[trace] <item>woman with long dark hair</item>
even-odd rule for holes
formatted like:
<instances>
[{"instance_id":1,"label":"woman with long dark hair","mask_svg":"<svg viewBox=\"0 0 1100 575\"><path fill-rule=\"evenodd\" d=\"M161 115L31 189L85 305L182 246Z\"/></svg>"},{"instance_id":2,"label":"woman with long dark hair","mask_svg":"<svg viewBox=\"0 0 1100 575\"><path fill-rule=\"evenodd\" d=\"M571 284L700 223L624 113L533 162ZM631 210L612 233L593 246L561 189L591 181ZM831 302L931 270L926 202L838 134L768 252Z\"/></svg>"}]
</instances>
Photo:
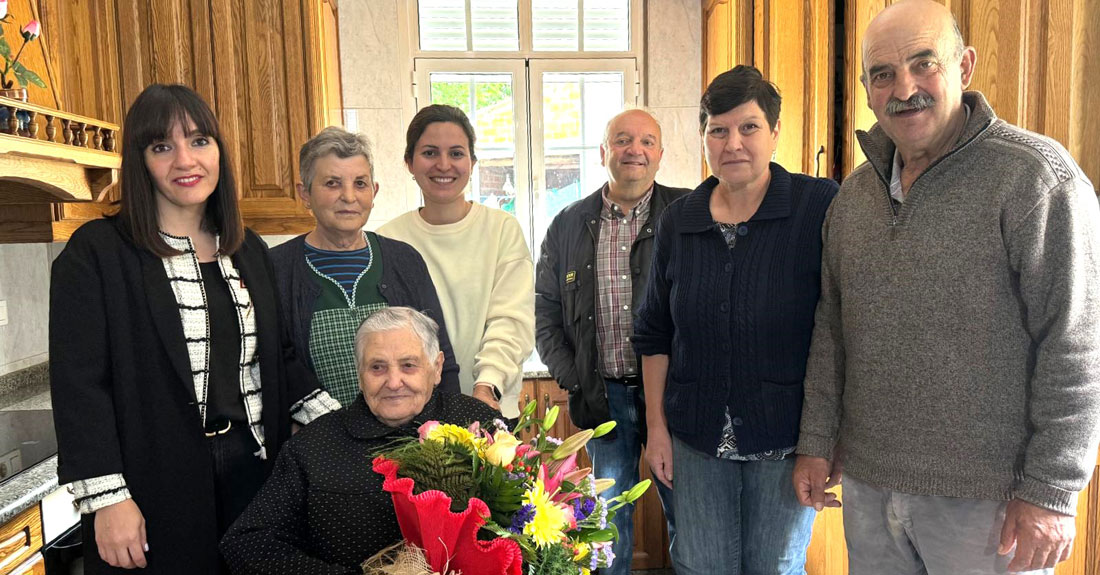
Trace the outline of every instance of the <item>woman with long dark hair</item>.
<instances>
[{"instance_id":1,"label":"woman with long dark hair","mask_svg":"<svg viewBox=\"0 0 1100 575\"><path fill-rule=\"evenodd\" d=\"M291 436L291 417L302 425L337 406L298 362L280 327L272 269L262 240L242 225L230 163L213 112L197 93L182 85L149 85L131 105L124 122L120 209L116 216L87 223L76 231L52 268L50 322L51 388L59 448L58 481L70 484L82 517L86 573L104 573L141 567L152 573L217 573L225 570L216 548L220 537L259 489L281 444Z\"/></svg>"}]
</instances>

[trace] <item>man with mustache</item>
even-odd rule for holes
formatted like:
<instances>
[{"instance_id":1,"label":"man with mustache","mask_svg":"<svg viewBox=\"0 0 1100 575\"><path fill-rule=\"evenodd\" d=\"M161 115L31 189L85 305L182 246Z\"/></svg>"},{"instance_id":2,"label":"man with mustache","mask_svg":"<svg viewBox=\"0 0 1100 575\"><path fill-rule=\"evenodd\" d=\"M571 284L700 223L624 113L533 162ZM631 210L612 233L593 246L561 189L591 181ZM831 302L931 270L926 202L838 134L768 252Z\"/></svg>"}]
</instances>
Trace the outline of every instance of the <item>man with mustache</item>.
<instances>
[{"instance_id":1,"label":"man with mustache","mask_svg":"<svg viewBox=\"0 0 1100 575\"><path fill-rule=\"evenodd\" d=\"M976 51L966 46L949 10L932 0L903 0L881 11L869 25L863 47L863 83L878 124L857 136L868 160L845 180L823 227L822 289L808 367L794 484L802 503L820 508L841 505L834 495L823 492L844 474L844 523L852 574L1049 572L1070 554L1078 492L1087 485L1100 439L1100 213L1092 184L1060 143L999 120L981 93L967 90L976 66Z\"/></svg>"},{"instance_id":2,"label":"man with mustache","mask_svg":"<svg viewBox=\"0 0 1100 575\"><path fill-rule=\"evenodd\" d=\"M565 207L547 229L536 271L536 339L538 352L561 387L569 392L569 415L575 426L588 429L610 420L618 422L614 431L587 444L596 477L615 479L615 485L603 494L608 498L631 488L638 480L640 449L647 436L640 362L632 347L634 310L645 292L657 222L667 205L690 190L663 186L654 182L663 152L660 126L649 113L634 108L614 116L607 125L599 153L609 181L597 191ZM613 520L620 534L613 550L617 558L603 573L630 575L633 546L633 506L618 509ZM670 489L658 481L657 488L668 520L670 540L675 541Z\"/></svg>"}]
</instances>

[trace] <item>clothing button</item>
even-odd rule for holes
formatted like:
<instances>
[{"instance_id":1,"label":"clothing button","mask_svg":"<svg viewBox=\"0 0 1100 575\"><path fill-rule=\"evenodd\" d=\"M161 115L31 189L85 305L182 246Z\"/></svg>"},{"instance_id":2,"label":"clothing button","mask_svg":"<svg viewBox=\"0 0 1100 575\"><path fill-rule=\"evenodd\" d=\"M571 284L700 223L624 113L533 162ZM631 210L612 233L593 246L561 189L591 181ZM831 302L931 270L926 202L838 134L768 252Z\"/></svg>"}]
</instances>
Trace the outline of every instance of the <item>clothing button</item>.
<instances>
[{"instance_id":1,"label":"clothing button","mask_svg":"<svg viewBox=\"0 0 1100 575\"><path fill-rule=\"evenodd\" d=\"M630 308L630 306L628 305L624 305L622 306L623 310L629 310Z\"/></svg>"},{"instance_id":2,"label":"clothing button","mask_svg":"<svg viewBox=\"0 0 1100 575\"><path fill-rule=\"evenodd\" d=\"M745 236L748 234L749 230L748 226L743 224L737 228L737 234L740 236Z\"/></svg>"},{"instance_id":3,"label":"clothing button","mask_svg":"<svg viewBox=\"0 0 1100 575\"><path fill-rule=\"evenodd\" d=\"M622 280L627 280L628 278L628 276L624 274L620 276Z\"/></svg>"},{"instance_id":4,"label":"clothing button","mask_svg":"<svg viewBox=\"0 0 1100 575\"><path fill-rule=\"evenodd\" d=\"M732 263L728 263L727 261L724 266L724 271L728 272L732 270Z\"/></svg>"},{"instance_id":5,"label":"clothing button","mask_svg":"<svg viewBox=\"0 0 1100 575\"><path fill-rule=\"evenodd\" d=\"M648 227L644 230L648 233L652 233L652 231L653 231L651 227Z\"/></svg>"},{"instance_id":6,"label":"clothing button","mask_svg":"<svg viewBox=\"0 0 1100 575\"><path fill-rule=\"evenodd\" d=\"M739 417L736 417L732 418L732 424L735 426L739 426L743 425L743 419Z\"/></svg>"},{"instance_id":7,"label":"clothing button","mask_svg":"<svg viewBox=\"0 0 1100 575\"><path fill-rule=\"evenodd\" d=\"M587 315L587 320L590 321L594 318L592 317L594 316L590 315L588 317Z\"/></svg>"},{"instance_id":8,"label":"clothing button","mask_svg":"<svg viewBox=\"0 0 1100 575\"><path fill-rule=\"evenodd\" d=\"M623 246L620 246L621 251L625 251L629 248L625 245L621 245Z\"/></svg>"},{"instance_id":9,"label":"clothing button","mask_svg":"<svg viewBox=\"0 0 1100 575\"><path fill-rule=\"evenodd\" d=\"M379 286L382 290L387 289L387 284L383 283Z\"/></svg>"},{"instance_id":10,"label":"clothing button","mask_svg":"<svg viewBox=\"0 0 1100 575\"><path fill-rule=\"evenodd\" d=\"M595 224L597 220L593 219L591 221L590 219L590 224Z\"/></svg>"},{"instance_id":11,"label":"clothing button","mask_svg":"<svg viewBox=\"0 0 1100 575\"><path fill-rule=\"evenodd\" d=\"M587 264L586 267L586 269L592 269L592 265L591 264Z\"/></svg>"},{"instance_id":12,"label":"clothing button","mask_svg":"<svg viewBox=\"0 0 1100 575\"><path fill-rule=\"evenodd\" d=\"M722 302L719 307L721 311L725 312L729 310L729 304L726 302Z\"/></svg>"}]
</instances>

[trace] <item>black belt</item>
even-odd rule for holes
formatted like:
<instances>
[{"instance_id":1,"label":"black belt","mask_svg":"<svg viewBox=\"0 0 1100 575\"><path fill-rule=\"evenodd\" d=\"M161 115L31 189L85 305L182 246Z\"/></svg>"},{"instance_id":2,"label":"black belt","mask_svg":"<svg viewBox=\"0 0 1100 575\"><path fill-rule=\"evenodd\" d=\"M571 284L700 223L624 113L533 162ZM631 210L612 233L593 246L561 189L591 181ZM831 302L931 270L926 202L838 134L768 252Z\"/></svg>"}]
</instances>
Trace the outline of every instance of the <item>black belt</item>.
<instances>
[{"instance_id":1,"label":"black belt","mask_svg":"<svg viewBox=\"0 0 1100 575\"><path fill-rule=\"evenodd\" d=\"M620 384L629 387L638 387L643 385L642 377L638 375L631 375L618 378L606 377L604 381Z\"/></svg>"}]
</instances>

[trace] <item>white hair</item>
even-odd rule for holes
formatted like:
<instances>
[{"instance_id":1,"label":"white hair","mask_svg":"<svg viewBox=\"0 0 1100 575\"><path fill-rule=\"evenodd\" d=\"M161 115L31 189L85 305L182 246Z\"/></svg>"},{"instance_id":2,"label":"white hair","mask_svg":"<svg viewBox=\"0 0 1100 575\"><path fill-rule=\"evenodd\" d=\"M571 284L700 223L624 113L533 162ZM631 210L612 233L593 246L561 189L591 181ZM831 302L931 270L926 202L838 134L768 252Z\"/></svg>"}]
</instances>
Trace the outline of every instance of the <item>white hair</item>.
<instances>
[{"instance_id":1,"label":"white hair","mask_svg":"<svg viewBox=\"0 0 1100 575\"><path fill-rule=\"evenodd\" d=\"M429 361L434 363L440 351L438 334L439 328L438 323L423 313L411 308L410 307L386 307L374 312L358 328L355 339L355 351L357 364L362 365L365 359L366 341L371 334L402 329L409 329L417 336L421 343L424 352Z\"/></svg>"}]
</instances>

